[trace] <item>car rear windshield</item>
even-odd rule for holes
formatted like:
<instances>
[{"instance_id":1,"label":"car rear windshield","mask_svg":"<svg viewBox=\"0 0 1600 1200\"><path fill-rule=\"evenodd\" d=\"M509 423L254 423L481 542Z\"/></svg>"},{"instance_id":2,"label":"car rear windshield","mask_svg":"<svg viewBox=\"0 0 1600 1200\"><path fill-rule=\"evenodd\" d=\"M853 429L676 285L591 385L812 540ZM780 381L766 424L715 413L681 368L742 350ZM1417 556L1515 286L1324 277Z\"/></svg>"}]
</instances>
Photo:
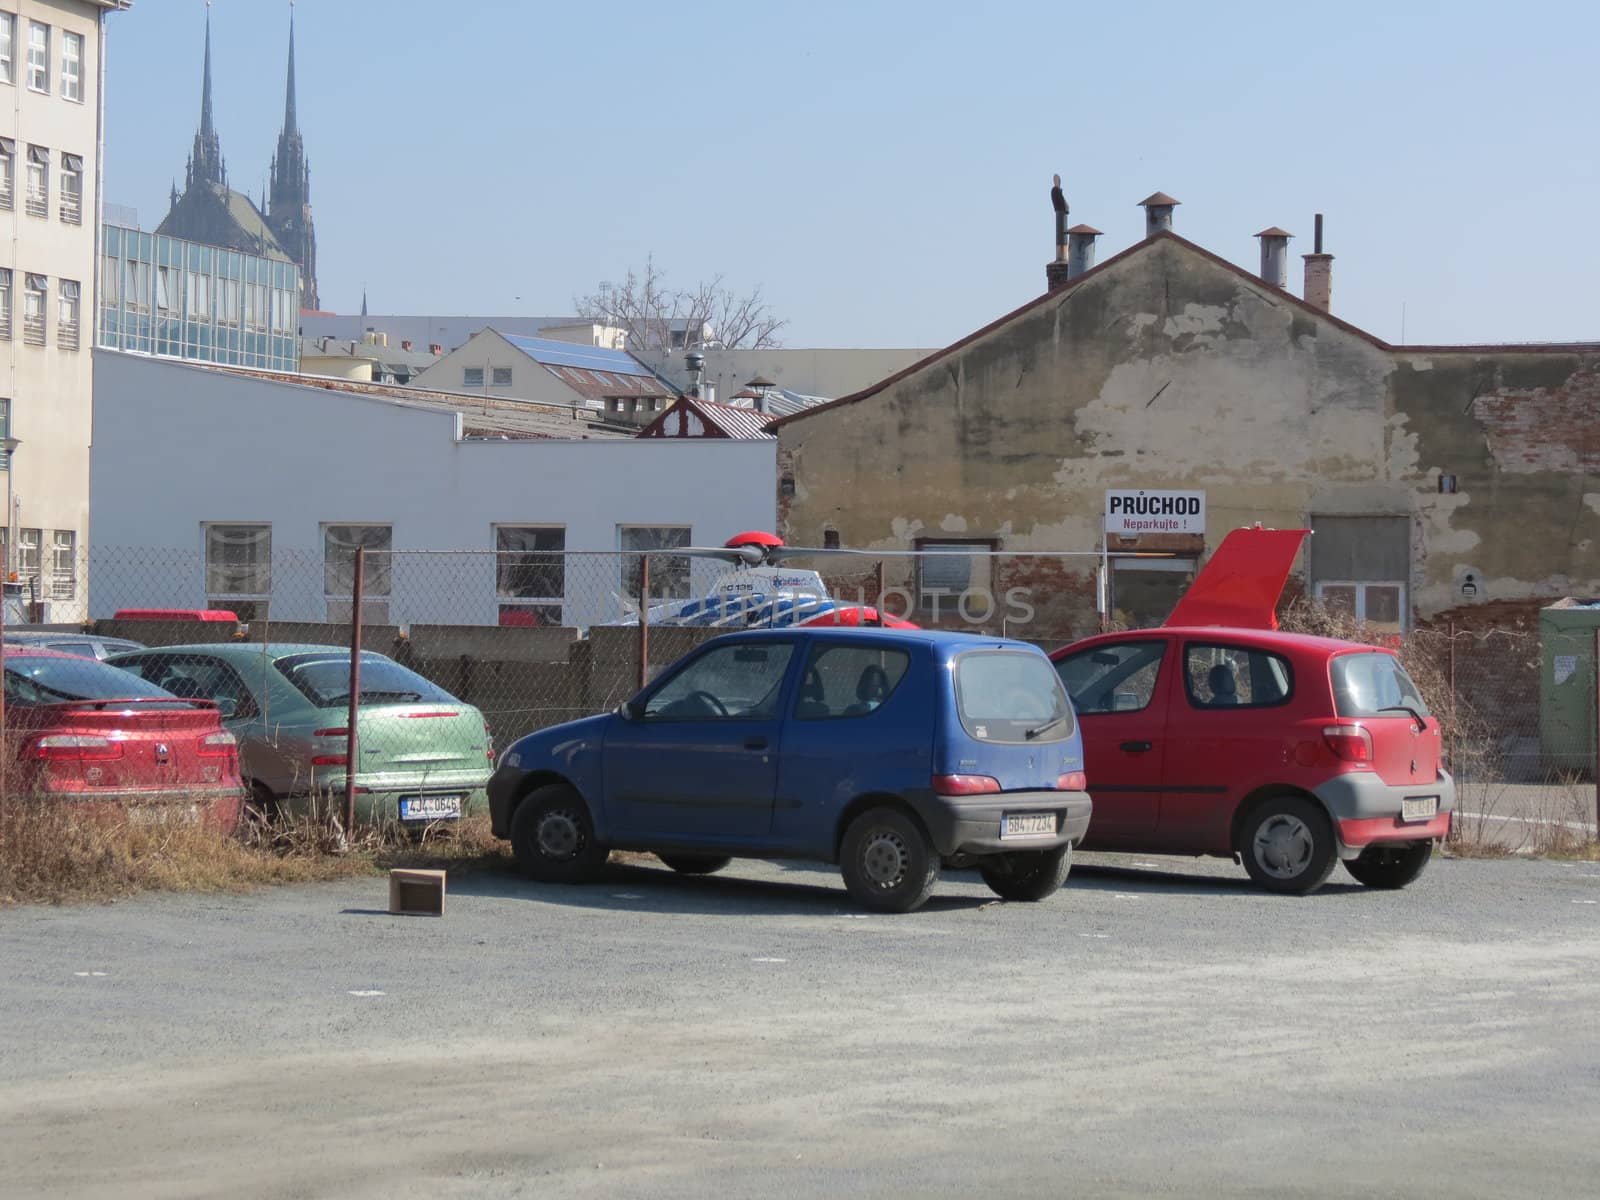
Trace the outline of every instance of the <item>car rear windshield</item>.
<instances>
[{"instance_id":1,"label":"car rear windshield","mask_svg":"<svg viewBox=\"0 0 1600 1200\"><path fill-rule=\"evenodd\" d=\"M103 663L93 658L44 655L8 655L5 660L6 697L9 702L34 705L63 703L85 700L174 698L169 692L129 672Z\"/></svg>"},{"instance_id":2,"label":"car rear windshield","mask_svg":"<svg viewBox=\"0 0 1600 1200\"><path fill-rule=\"evenodd\" d=\"M1337 715L1349 717L1406 716L1409 712L1421 717L1429 716L1429 710L1419 690L1396 657L1381 651L1339 655L1332 660L1331 671Z\"/></svg>"},{"instance_id":3,"label":"car rear windshield","mask_svg":"<svg viewBox=\"0 0 1600 1200\"><path fill-rule=\"evenodd\" d=\"M347 705L349 700L350 658L348 654L311 652L286 657L275 662L276 669L319 708ZM454 698L418 674L383 656L362 654L359 704L424 702L431 703L458 703Z\"/></svg>"},{"instance_id":4,"label":"car rear windshield","mask_svg":"<svg viewBox=\"0 0 1600 1200\"><path fill-rule=\"evenodd\" d=\"M1075 730L1072 707L1056 670L1046 657L1021 651L971 651L957 658L955 677L958 710L965 730L976 738L991 741L1056 741L1070 736Z\"/></svg>"}]
</instances>

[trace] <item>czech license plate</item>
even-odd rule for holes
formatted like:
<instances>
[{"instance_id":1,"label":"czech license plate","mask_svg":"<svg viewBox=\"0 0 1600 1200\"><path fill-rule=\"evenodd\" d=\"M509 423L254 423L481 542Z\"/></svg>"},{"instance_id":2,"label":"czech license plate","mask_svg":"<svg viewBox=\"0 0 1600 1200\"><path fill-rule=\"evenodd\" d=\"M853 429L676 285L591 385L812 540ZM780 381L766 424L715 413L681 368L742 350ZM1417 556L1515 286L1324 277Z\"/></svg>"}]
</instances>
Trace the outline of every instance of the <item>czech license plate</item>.
<instances>
[{"instance_id":1,"label":"czech license plate","mask_svg":"<svg viewBox=\"0 0 1600 1200\"><path fill-rule=\"evenodd\" d=\"M199 804L140 804L136 803L129 806L127 813L129 823L143 825L188 825L198 823L201 815Z\"/></svg>"},{"instance_id":2,"label":"czech license plate","mask_svg":"<svg viewBox=\"0 0 1600 1200\"><path fill-rule=\"evenodd\" d=\"M1044 837L1052 837L1057 833L1056 814L1049 812L1044 813L1012 814L1003 814L1002 819L1000 836L1002 840L1017 838Z\"/></svg>"},{"instance_id":3,"label":"czech license plate","mask_svg":"<svg viewBox=\"0 0 1600 1200\"><path fill-rule=\"evenodd\" d=\"M1439 798L1435 796L1422 796L1418 797L1406 797L1402 799L1401 821L1405 822L1424 821L1431 820L1437 813Z\"/></svg>"},{"instance_id":4,"label":"czech license plate","mask_svg":"<svg viewBox=\"0 0 1600 1200\"><path fill-rule=\"evenodd\" d=\"M460 818L465 797L459 794L450 795L404 796L400 798L400 820L431 820Z\"/></svg>"}]
</instances>

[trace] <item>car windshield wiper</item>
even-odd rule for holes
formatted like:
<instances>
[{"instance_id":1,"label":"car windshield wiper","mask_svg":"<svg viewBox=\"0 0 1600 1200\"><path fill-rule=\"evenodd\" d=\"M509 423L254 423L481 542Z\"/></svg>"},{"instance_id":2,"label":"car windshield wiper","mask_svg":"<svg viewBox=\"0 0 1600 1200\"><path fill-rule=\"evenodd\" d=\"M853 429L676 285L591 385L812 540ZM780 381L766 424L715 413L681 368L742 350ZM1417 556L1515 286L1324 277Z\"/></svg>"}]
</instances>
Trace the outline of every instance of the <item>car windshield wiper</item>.
<instances>
[{"instance_id":1,"label":"car windshield wiper","mask_svg":"<svg viewBox=\"0 0 1600 1200\"><path fill-rule=\"evenodd\" d=\"M1416 708L1405 704L1397 704L1380 707L1376 711L1380 713L1385 712L1405 712L1416 722L1419 730L1426 729L1426 720Z\"/></svg>"},{"instance_id":2,"label":"car windshield wiper","mask_svg":"<svg viewBox=\"0 0 1600 1200\"><path fill-rule=\"evenodd\" d=\"M1065 713L1052 719L1043 724L1025 731L1025 738L1029 740L1035 739L1066 722L1068 718Z\"/></svg>"}]
</instances>

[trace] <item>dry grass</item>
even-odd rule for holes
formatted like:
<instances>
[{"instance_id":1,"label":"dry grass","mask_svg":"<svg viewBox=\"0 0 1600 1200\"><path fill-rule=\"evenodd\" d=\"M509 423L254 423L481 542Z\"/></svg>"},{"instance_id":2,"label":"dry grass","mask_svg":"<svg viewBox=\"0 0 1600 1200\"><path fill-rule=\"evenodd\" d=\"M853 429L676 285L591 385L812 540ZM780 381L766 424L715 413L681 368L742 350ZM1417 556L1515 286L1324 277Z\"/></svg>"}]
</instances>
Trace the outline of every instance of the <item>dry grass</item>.
<instances>
[{"instance_id":1,"label":"dry grass","mask_svg":"<svg viewBox=\"0 0 1600 1200\"><path fill-rule=\"evenodd\" d=\"M149 890L196 892L240 892L275 884L315 882L379 873L394 866L435 867L457 872L508 866L512 860L490 833L487 817L469 817L456 826L434 826L417 832L394 825L361 830L347 843L334 826L306 817L287 817L268 823L248 821L234 837L206 825L187 823L155 824L132 821L123 813L87 810L71 803L24 797L0 804L0 904L105 901Z\"/></svg>"}]
</instances>

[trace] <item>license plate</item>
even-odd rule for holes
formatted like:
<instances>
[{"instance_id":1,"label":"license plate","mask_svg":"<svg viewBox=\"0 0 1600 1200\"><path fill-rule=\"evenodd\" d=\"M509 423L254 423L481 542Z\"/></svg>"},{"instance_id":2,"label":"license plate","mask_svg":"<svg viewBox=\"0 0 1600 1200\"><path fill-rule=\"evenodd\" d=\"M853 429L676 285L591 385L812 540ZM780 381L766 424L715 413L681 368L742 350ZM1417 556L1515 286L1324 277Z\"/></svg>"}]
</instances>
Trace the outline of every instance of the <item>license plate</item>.
<instances>
[{"instance_id":1,"label":"license plate","mask_svg":"<svg viewBox=\"0 0 1600 1200\"><path fill-rule=\"evenodd\" d=\"M1047 812L1031 814L1003 814L1002 819L1000 836L1003 841L1014 838L1045 837L1054 836L1057 831L1055 814Z\"/></svg>"},{"instance_id":2,"label":"license plate","mask_svg":"<svg viewBox=\"0 0 1600 1200\"><path fill-rule=\"evenodd\" d=\"M200 819L200 809L198 805L166 804L133 804L126 810L130 824L149 825L196 824Z\"/></svg>"},{"instance_id":3,"label":"license plate","mask_svg":"<svg viewBox=\"0 0 1600 1200\"><path fill-rule=\"evenodd\" d=\"M460 818L465 797L458 794L429 796L404 796L400 798L400 820L431 820Z\"/></svg>"},{"instance_id":4,"label":"license plate","mask_svg":"<svg viewBox=\"0 0 1600 1200\"><path fill-rule=\"evenodd\" d=\"M1407 797L1402 799L1401 821L1406 822L1431 820L1437 812L1439 798L1435 796L1423 796L1421 797Z\"/></svg>"}]
</instances>

